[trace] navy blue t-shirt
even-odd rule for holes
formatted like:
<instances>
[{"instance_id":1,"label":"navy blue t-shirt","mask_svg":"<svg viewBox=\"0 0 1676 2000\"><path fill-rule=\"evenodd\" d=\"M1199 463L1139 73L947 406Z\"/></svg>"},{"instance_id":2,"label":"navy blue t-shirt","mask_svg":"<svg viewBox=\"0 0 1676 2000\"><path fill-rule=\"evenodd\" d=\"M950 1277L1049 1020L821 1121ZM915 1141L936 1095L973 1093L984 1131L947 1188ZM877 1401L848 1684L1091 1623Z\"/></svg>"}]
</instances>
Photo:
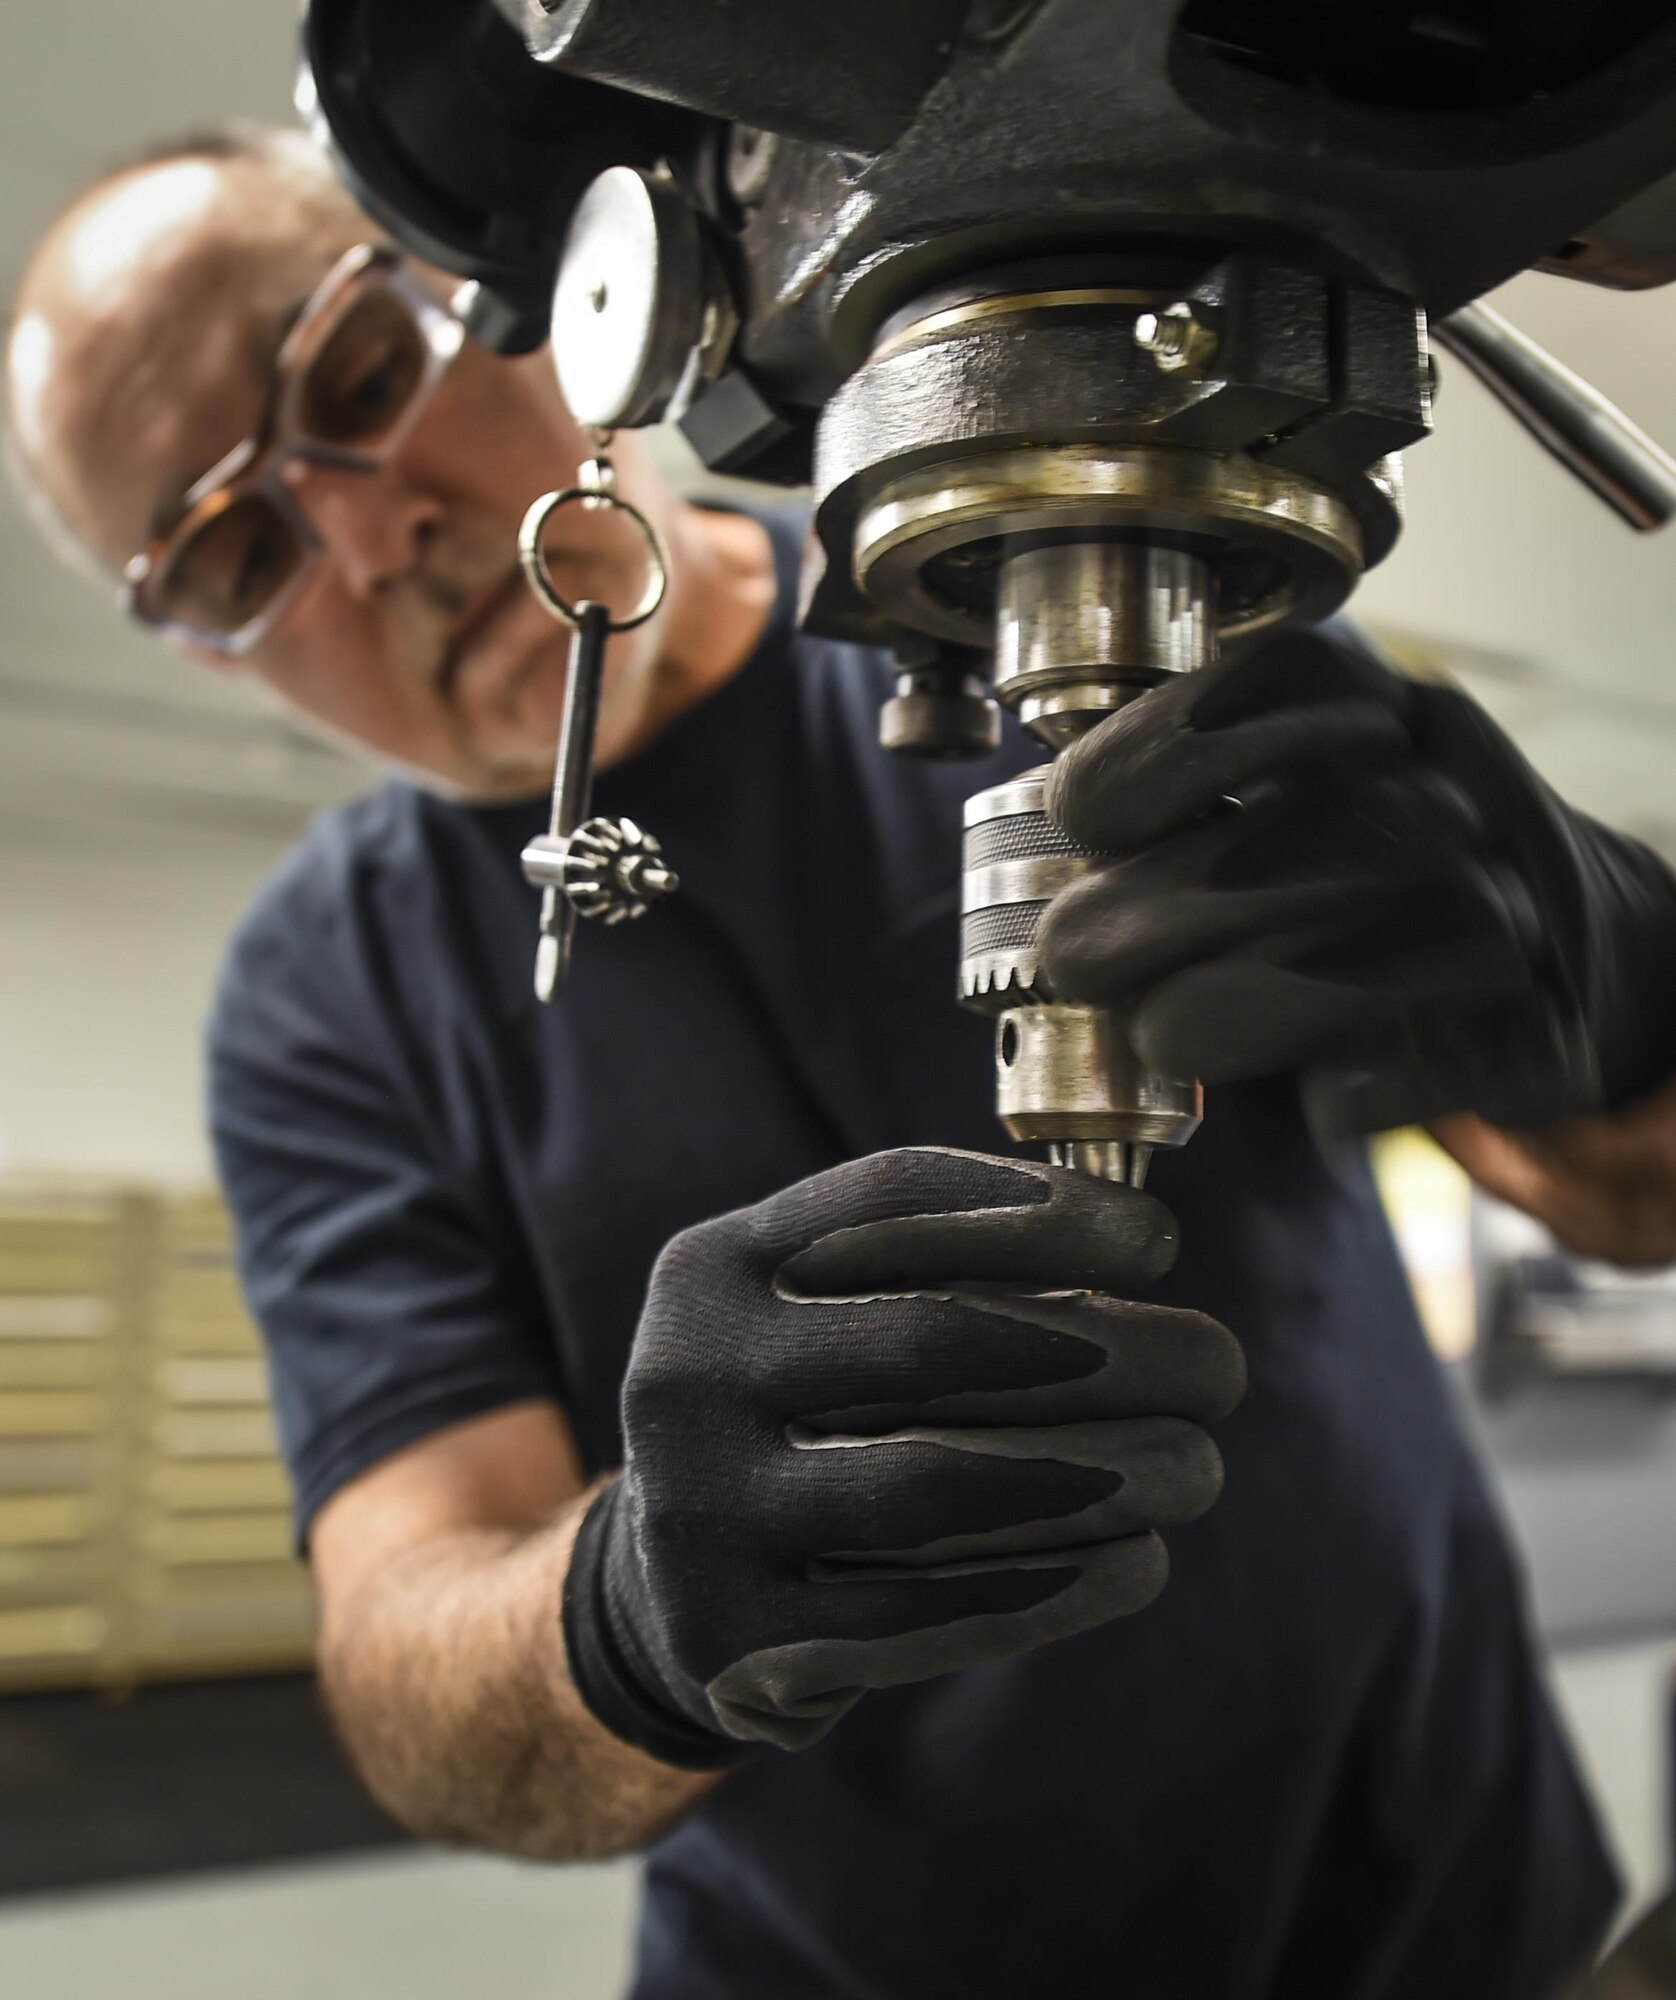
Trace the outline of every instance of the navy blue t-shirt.
<instances>
[{"instance_id":1,"label":"navy blue t-shirt","mask_svg":"<svg viewBox=\"0 0 1676 2000\"><path fill-rule=\"evenodd\" d=\"M753 1758L650 1855L637 2000L1010 2000L1041 1993L1148 2000L1538 2000L1585 1958L1612 1911L1616 1886L1537 1675L1509 1549L1421 1334L1362 1152L1317 1147L1289 1080L1212 1090L1202 1133L1155 1164L1153 1186L1181 1221L1180 1266L1155 1296L1224 1319L1248 1352L1251 1392L1220 1432L1228 1482L1209 1517L1170 1535L1173 1581L1148 1612L1015 1660L867 1699L815 1748ZM875 718L892 673L884 656L792 633L797 524L774 521L782 602L756 658L719 693L596 789L599 810L628 812L664 840L682 889L639 925L582 934L572 986L550 1011L530 994L536 907L517 860L544 807L465 808L398 783L320 821L261 894L229 953L210 1032L213 1123L249 1298L264 1329L302 1527L342 1482L437 1428L533 1396L564 1406L590 1473L619 1462L618 1391L653 1259L673 1233L861 1153L914 1142L1009 1150L992 1117L990 1028L954 1004L961 800L1039 757L1016 734L982 766L907 765L879 752Z\"/></svg>"}]
</instances>

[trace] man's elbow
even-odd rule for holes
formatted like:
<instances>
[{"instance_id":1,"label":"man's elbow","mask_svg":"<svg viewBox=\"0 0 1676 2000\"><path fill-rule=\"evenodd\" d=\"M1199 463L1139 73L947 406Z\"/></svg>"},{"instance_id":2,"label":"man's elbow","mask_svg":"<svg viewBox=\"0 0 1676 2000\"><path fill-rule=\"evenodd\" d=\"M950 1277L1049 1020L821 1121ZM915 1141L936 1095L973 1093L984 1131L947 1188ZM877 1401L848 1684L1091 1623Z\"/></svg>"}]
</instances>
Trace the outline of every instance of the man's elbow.
<instances>
[{"instance_id":1,"label":"man's elbow","mask_svg":"<svg viewBox=\"0 0 1676 2000\"><path fill-rule=\"evenodd\" d=\"M324 1705L347 1759L372 1798L405 1832L431 1845L493 1853L524 1861L551 1864L605 1860L641 1851L679 1819L687 1801L672 1801L667 1814L627 1825L615 1814L586 1811L581 1773L567 1772L540 1739L517 1740L503 1719L494 1729L457 1728L401 1699L384 1665L367 1661L361 1648L328 1632L317 1646L316 1665Z\"/></svg>"}]
</instances>

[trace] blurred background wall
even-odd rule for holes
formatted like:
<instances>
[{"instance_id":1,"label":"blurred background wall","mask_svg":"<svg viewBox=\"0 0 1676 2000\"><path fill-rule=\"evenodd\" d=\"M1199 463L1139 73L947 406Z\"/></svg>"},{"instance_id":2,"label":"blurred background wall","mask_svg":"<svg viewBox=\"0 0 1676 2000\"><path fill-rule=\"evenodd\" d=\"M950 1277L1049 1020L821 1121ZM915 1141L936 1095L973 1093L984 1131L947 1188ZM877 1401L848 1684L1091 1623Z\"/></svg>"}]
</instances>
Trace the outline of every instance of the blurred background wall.
<instances>
[{"instance_id":1,"label":"blurred background wall","mask_svg":"<svg viewBox=\"0 0 1676 2000\"><path fill-rule=\"evenodd\" d=\"M9 1186L101 1182L189 1192L208 1182L197 1059L199 1028L220 947L241 906L311 812L368 781L353 759L306 736L233 680L176 662L117 620L96 590L53 564L8 489L0 495L0 1171ZM1676 856L1676 680L1668 669L1676 611L1676 543L1633 538L1544 460L1468 380L1446 374L1438 438L1410 457L1411 527L1398 556L1364 588L1359 615L1462 677L1567 796ZM70 1996L347 1995L455 1991L463 1979L501 1999L615 1990L633 1878L629 1869L548 1874L400 1852L152 1888L43 1896L44 1875L0 1871L0 1992ZM1657 1387L1619 1382L1561 1391L1542 1384L1476 1411L1529 1553L1564 1692L1638 1894L1665 1871L1664 1683L1676 1627L1676 1420ZM294 0L154 0L144 9L103 2L94 9L11 8L0 70L0 282L9 286L40 223L100 165L144 141L234 114L287 118ZM252 1685L212 1712L173 1688L137 1697L163 1734L222 1746L193 1863L248 1864L272 1843L284 1767L329 1754L311 1711ZM1632 299L1528 278L1497 302L1667 441L1676 442L1676 295ZM109 1779L125 1753L119 1708L74 1725L64 1696L0 1700L0 1803L81 1798L108 1822L81 1843L89 1856L111 1844ZM325 1777L320 1845L355 1848L391 1835ZM1466 1255L1458 1188L1452 1251ZM1582 1526L1567 1494L1590 1495ZM136 1769L130 1803L155 1781Z\"/></svg>"},{"instance_id":2,"label":"blurred background wall","mask_svg":"<svg viewBox=\"0 0 1676 2000\"><path fill-rule=\"evenodd\" d=\"M348 794L363 776L345 757L316 745L227 679L174 662L115 617L97 590L52 562L8 485L0 501L0 1166L200 1178L208 1172L199 1109L195 1037L214 963L232 918L315 805ZM0 76L0 280L8 294L40 225L102 165L159 137L235 115L288 119L297 9L286 0L161 0L144 8L10 9Z\"/></svg>"}]
</instances>

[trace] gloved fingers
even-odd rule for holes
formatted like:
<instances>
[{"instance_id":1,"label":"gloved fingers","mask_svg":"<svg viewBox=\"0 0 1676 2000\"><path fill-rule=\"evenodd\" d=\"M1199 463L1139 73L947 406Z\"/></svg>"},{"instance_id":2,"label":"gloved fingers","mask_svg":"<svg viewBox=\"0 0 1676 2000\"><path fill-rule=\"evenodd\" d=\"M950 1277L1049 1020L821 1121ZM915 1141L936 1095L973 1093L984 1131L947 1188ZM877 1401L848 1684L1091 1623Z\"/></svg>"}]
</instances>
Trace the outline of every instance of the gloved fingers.
<instances>
[{"instance_id":1,"label":"gloved fingers","mask_svg":"<svg viewBox=\"0 0 1676 2000\"><path fill-rule=\"evenodd\" d=\"M1463 975L1478 978L1491 957L1501 969L1495 983L1529 975L1523 920L1479 864L1438 848L1417 846L1395 854L1382 872L1319 869L1310 879L1226 890L1181 878L1164 852L1110 865L1061 892L1042 918L1038 947L1042 968L1056 992L1068 999L1119 1007L1135 1001L1161 980L1192 967L1248 952L1280 964L1331 968L1340 954L1353 955L1378 984L1411 960L1460 961Z\"/></svg>"},{"instance_id":2,"label":"gloved fingers","mask_svg":"<svg viewBox=\"0 0 1676 2000\"><path fill-rule=\"evenodd\" d=\"M1128 1038L1143 1063L1165 1075L1192 1076L1211 1086L1327 1062L1344 1065L1372 1061L1396 1033L1397 1021L1387 997L1360 985L1311 976L1257 957L1227 957L1163 979L1126 1013Z\"/></svg>"},{"instance_id":3,"label":"gloved fingers","mask_svg":"<svg viewBox=\"0 0 1676 2000\"><path fill-rule=\"evenodd\" d=\"M878 1394L864 1402L855 1399L853 1377L838 1385L845 1403L823 1407L804 1393L807 1375L797 1382L806 1424L818 1430L877 1432L924 1424L971 1426L1066 1424L1125 1417L1175 1416L1203 1424L1218 1422L1238 1406L1247 1384L1243 1350L1229 1330L1202 1313L1075 1292L917 1299L897 1337L885 1336L894 1365L877 1375Z\"/></svg>"},{"instance_id":4,"label":"gloved fingers","mask_svg":"<svg viewBox=\"0 0 1676 2000\"><path fill-rule=\"evenodd\" d=\"M1441 1074L1416 1061L1411 1051L1398 1051L1375 1067L1313 1070L1302 1079L1302 1102L1307 1125L1319 1142L1331 1144L1425 1122L1458 1109L1464 1086L1458 1075Z\"/></svg>"},{"instance_id":5,"label":"gloved fingers","mask_svg":"<svg viewBox=\"0 0 1676 2000\"><path fill-rule=\"evenodd\" d=\"M1033 1160L1012 1160L940 1148L911 1148L869 1156L812 1177L751 1209L722 1216L684 1231L666 1246L652 1275L653 1298L800 1302L822 1295L851 1299L973 1282L1039 1286L1107 1286L1125 1292L1150 1284L1170 1269L1176 1250L1176 1225L1162 1205L1132 1189L1104 1187Z\"/></svg>"},{"instance_id":6,"label":"gloved fingers","mask_svg":"<svg viewBox=\"0 0 1676 2000\"><path fill-rule=\"evenodd\" d=\"M1049 1554L1024 1554L1007 1561L946 1565L935 1571L866 1572L841 1569L796 1596L799 1613L815 1607L820 1623L736 1661L709 1680L705 1691L721 1726L735 1736L800 1748L818 1739L866 1691L917 1682L1023 1653L1143 1609L1161 1593L1168 1576L1168 1557L1158 1536L1148 1533Z\"/></svg>"},{"instance_id":7,"label":"gloved fingers","mask_svg":"<svg viewBox=\"0 0 1676 2000\"><path fill-rule=\"evenodd\" d=\"M1519 749L1479 703L1458 686L1424 683L1411 686L1411 732L1422 760L1480 800L1489 822L1505 833L1509 852L1518 850L1534 816L1569 812Z\"/></svg>"},{"instance_id":8,"label":"gloved fingers","mask_svg":"<svg viewBox=\"0 0 1676 2000\"><path fill-rule=\"evenodd\" d=\"M1454 781L1412 766L1394 774L1323 774L1311 781L1271 785L1242 806L1228 802L1214 814L1127 857L1108 861L1099 874L1146 888L1192 893L1206 891L1283 890L1312 884L1411 877L1452 864L1467 865L1486 848L1485 831L1477 805Z\"/></svg>"},{"instance_id":9,"label":"gloved fingers","mask_svg":"<svg viewBox=\"0 0 1676 2000\"><path fill-rule=\"evenodd\" d=\"M1162 684L1107 719L1067 750L1048 775L1047 812L1070 838L1097 852L1133 852L1215 811L1220 802L1282 777L1308 772L1374 774L1414 763L1404 683L1370 660L1353 660L1312 634Z\"/></svg>"},{"instance_id":10,"label":"gloved fingers","mask_svg":"<svg viewBox=\"0 0 1676 2000\"><path fill-rule=\"evenodd\" d=\"M1545 951L1538 914L1523 884L1498 866L1462 859L1455 867L1391 885L1315 937L1300 935L1284 955L1299 970L1379 988L1393 995L1409 1013L1429 998L1484 1006L1528 994Z\"/></svg>"},{"instance_id":11,"label":"gloved fingers","mask_svg":"<svg viewBox=\"0 0 1676 2000\"><path fill-rule=\"evenodd\" d=\"M1592 1046L1579 1021L1554 1007L1549 998L1534 990L1446 1021L1421 1017L1390 1049L1353 1067L1320 1066L1303 1077L1303 1104L1311 1128L1323 1142L1351 1138L1469 1110L1497 1127L1517 1131L1561 1117L1597 1114L1601 1103L1600 1077Z\"/></svg>"},{"instance_id":12,"label":"gloved fingers","mask_svg":"<svg viewBox=\"0 0 1676 2000\"><path fill-rule=\"evenodd\" d=\"M921 1426L881 1436L803 1431L787 1435L799 1460L788 1469L786 1515L817 1579L839 1568L916 1569L1069 1548L1196 1520L1213 1505L1223 1486L1221 1455L1203 1428L1173 1418L1141 1418L1092 1423L976 1430Z\"/></svg>"},{"instance_id":13,"label":"gloved fingers","mask_svg":"<svg viewBox=\"0 0 1676 2000\"><path fill-rule=\"evenodd\" d=\"M967 1212L1045 1206L1051 1192L1030 1163L946 1148L916 1147L889 1151L846 1162L797 1183L751 1209L707 1223L675 1240L677 1245L744 1228L753 1258L771 1274L810 1246L837 1232L917 1217L956 1216Z\"/></svg>"},{"instance_id":14,"label":"gloved fingers","mask_svg":"<svg viewBox=\"0 0 1676 2000\"><path fill-rule=\"evenodd\" d=\"M1458 1057L1471 1049L1473 1026L1533 1000L1533 972L1522 947L1477 883L1454 881L1377 904L1359 924L1337 937L1270 938L1260 952L1232 952L1160 979L1125 1010L1128 1037L1141 1059L1166 1074L1196 1076L1208 1084L1300 1068L1378 1066L1420 1036Z\"/></svg>"},{"instance_id":15,"label":"gloved fingers","mask_svg":"<svg viewBox=\"0 0 1676 2000\"><path fill-rule=\"evenodd\" d=\"M782 1261L773 1280L782 1298L849 1297L926 1287L958 1289L963 1282L1094 1289L1122 1295L1155 1283L1175 1262L1177 1225L1162 1204L1130 1187L1106 1183L1033 1161L1002 1162L977 1159L978 1166L999 1170L989 1185L1006 1200L973 1203L961 1212L925 1213L899 1209L859 1221L831 1214L824 1227L811 1229L807 1247ZM879 1155L881 1163L895 1163L918 1155ZM933 1159L968 1160L978 1156L932 1155Z\"/></svg>"},{"instance_id":16,"label":"gloved fingers","mask_svg":"<svg viewBox=\"0 0 1676 2000\"><path fill-rule=\"evenodd\" d=\"M1362 924L1379 903L1394 901L1399 892L1391 883L1316 881L1274 889L1225 892L1201 888L1176 894L1142 864L1116 864L1061 891L1045 912L1038 936L1038 960L1055 994L1070 1001L1122 1007L1171 975L1253 945L1281 960L1320 941L1348 923Z\"/></svg>"},{"instance_id":17,"label":"gloved fingers","mask_svg":"<svg viewBox=\"0 0 1676 2000\"><path fill-rule=\"evenodd\" d=\"M1311 782L1283 784L1206 824L1166 839L1130 865L1139 866L1153 859L1177 880L1218 890L1281 888L1310 881L1411 875L1483 852L1487 841L1476 802L1451 780L1417 766L1382 775L1331 773Z\"/></svg>"},{"instance_id":18,"label":"gloved fingers","mask_svg":"<svg viewBox=\"0 0 1676 2000\"><path fill-rule=\"evenodd\" d=\"M1244 1387L1243 1356L1234 1338L1214 1322L1191 1311L1142 1305L1091 1292L927 1292L790 1302L753 1343L739 1386L766 1424L869 1431L927 1422L980 1425L1081 1421L1128 1415L1177 1415L1211 1422L1235 1406ZM691 1378L644 1355L625 1390L636 1422L679 1421L691 1393Z\"/></svg>"}]
</instances>

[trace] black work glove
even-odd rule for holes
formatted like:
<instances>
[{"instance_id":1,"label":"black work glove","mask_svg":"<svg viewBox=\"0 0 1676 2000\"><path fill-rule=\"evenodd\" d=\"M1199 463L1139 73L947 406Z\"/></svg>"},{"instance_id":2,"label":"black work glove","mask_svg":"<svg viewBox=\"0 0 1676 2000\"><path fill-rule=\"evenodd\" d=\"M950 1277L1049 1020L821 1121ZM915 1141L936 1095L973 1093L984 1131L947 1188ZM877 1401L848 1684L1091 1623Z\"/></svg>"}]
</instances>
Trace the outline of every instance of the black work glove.
<instances>
[{"instance_id":1,"label":"black work glove","mask_svg":"<svg viewBox=\"0 0 1676 2000\"><path fill-rule=\"evenodd\" d=\"M1070 748L1049 779L1047 808L1071 839L1114 860L1055 899L1039 936L1043 969L1062 996L1119 1009L1141 1058L1162 1071L1215 1083L1296 1068L1316 1127L1335 1137L1461 1111L1516 1129L1620 1107L1651 1090L1676 1068L1676 880L1651 852L1566 806L1476 704L1458 690L1404 681L1349 639L1307 633L1149 692Z\"/></svg>"},{"instance_id":2,"label":"black work glove","mask_svg":"<svg viewBox=\"0 0 1676 2000\"><path fill-rule=\"evenodd\" d=\"M1046 1166L936 1150L904 1150L851 1163L674 1238L657 1263L623 1387L626 1469L593 1503L579 1533L564 1597L571 1674L587 1706L618 1735L666 1761L705 1769L732 1761L753 1738L796 1749L819 1739L864 1693L1016 1654L1144 1607L1164 1586L1168 1559L1154 1529L1196 1519L1218 1495L1222 1463L1202 1425L1231 1411L1243 1391L1243 1357L1230 1333L1199 1314L1123 1301L1174 1262L1175 1225L1155 1199Z\"/></svg>"}]
</instances>

